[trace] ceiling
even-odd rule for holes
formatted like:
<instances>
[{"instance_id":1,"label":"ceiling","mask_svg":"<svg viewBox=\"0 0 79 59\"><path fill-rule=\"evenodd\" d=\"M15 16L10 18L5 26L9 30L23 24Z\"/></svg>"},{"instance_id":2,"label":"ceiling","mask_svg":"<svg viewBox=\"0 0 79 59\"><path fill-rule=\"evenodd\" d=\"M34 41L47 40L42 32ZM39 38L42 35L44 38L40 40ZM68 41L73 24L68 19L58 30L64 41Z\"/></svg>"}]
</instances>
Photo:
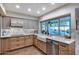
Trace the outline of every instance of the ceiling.
<instances>
[{"instance_id":1,"label":"ceiling","mask_svg":"<svg viewBox=\"0 0 79 59\"><path fill-rule=\"evenodd\" d=\"M44 15L57 8L61 7L67 3L55 3L55 4L51 4L51 3L4 3L3 5L4 5L6 11L10 11L10 12L16 12L16 13L25 14L25 15L34 16L34 17L39 17L41 16ZM16 8L16 5L19 5L20 6L20 8ZM31 8L31 11L28 11L29 8ZM45 10L42 10L43 7ZM37 11L39 11L37 14ZM45 9L46 8L46 9ZM40 12L40 13L39 12ZM39 14L38 14L39 13Z\"/></svg>"}]
</instances>

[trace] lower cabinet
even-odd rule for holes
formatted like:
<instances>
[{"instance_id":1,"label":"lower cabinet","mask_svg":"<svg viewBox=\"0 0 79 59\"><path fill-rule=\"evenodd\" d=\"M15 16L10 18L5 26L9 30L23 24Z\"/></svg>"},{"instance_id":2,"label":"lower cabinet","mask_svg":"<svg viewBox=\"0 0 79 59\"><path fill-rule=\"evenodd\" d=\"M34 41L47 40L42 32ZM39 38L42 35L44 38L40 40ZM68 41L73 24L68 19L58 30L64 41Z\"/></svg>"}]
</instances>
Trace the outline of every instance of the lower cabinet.
<instances>
[{"instance_id":1,"label":"lower cabinet","mask_svg":"<svg viewBox=\"0 0 79 59\"><path fill-rule=\"evenodd\" d=\"M27 46L33 45L33 37L31 36L26 36L24 41L24 45Z\"/></svg>"},{"instance_id":2,"label":"lower cabinet","mask_svg":"<svg viewBox=\"0 0 79 59\"><path fill-rule=\"evenodd\" d=\"M10 50L19 48L24 47L24 37L20 37L18 38L10 38L9 41L10 47L9 48Z\"/></svg>"},{"instance_id":3,"label":"lower cabinet","mask_svg":"<svg viewBox=\"0 0 79 59\"><path fill-rule=\"evenodd\" d=\"M59 43L59 55L74 55L75 53L75 44L73 43L69 45L63 43Z\"/></svg>"},{"instance_id":4,"label":"lower cabinet","mask_svg":"<svg viewBox=\"0 0 79 59\"><path fill-rule=\"evenodd\" d=\"M9 51L15 49L21 48L27 46L33 45L33 36L31 35L27 36L21 37L17 37L5 38L0 39L0 53L5 53L3 52Z\"/></svg>"},{"instance_id":5,"label":"lower cabinet","mask_svg":"<svg viewBox=\"0 0 79 59\"><path fill-rule=\"evenodd\" d=\"M2 41L2 52L6 52L6 51L10 50L10 48L9 39L5 38L3 38Z\"/></svg>"},{"instance_id":6,"label":"lower cabinet","mask_svg":"<svg viewBox=\"0 0 79 59\"><path fill-rule=\"evenodd\" d=\"M52 41L49 39L47 39L47 54L50 55L75 55L75 43L70 44L66 44L61 42L55 41L54 40Z\"/></svg>"},{"instance_id":7,"label":"lower cabinet","mask_svg":"<svg viewBox=\"0 0 79 59\"><path fill-rule=\"evenodd\" d=\"M0 41L0 53L2 52L1 49L2 51L1 42L1 38Z\"/></svg>"},{"instance_id":8,"label":"lower cabinet","mask_svg":"<svg viewBox=\"0 0 79 59\"><path fill-rule=\"evenodd\" d=\"M38 42L37 36L34 35L33 40L33 45L37 47L37 42L38 44L37 40Z\"/></svg>"},{"instance_id":9,"label":"lower cabinet","mask_svg":"<svg viewBox=\"0 0 79 59\"><path fill-rule=\"evenodd\" d=\"M44 42L40 40L38 40L37 43L37 47L45 53L46 53L46 42Z\"/></svg>"}]
</instances>

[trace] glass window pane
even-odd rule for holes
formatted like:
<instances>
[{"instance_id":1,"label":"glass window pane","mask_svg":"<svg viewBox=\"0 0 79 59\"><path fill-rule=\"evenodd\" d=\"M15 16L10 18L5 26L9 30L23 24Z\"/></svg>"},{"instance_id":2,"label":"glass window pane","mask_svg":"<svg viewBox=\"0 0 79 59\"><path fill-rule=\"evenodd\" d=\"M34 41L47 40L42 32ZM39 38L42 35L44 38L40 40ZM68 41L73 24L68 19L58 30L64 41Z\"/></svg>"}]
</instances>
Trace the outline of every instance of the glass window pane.
<instances>
[{"instance_id":1,"label":"glass window pane","mask_svg":"<svg viewBox=\"0 0 79 59\"><path fill-rule=\"evenodd\" d=\"M59 33L59 20L57 19L53 19L55 20L50 20L50 23L48 28L50 29L48 30L50 35L58 35Z\"/></svg>"},{"instance_id":2,"label":"glass window pane","mask_svg":"<svg viewBox=\"0 0 79 59\"><path fill-rule=\"evenodd\" d=\"M71 20L70 16L66 16L62 18L60 18L60 35L63 36L70 36L70 20Z\"/></svg>"}]
</instances>

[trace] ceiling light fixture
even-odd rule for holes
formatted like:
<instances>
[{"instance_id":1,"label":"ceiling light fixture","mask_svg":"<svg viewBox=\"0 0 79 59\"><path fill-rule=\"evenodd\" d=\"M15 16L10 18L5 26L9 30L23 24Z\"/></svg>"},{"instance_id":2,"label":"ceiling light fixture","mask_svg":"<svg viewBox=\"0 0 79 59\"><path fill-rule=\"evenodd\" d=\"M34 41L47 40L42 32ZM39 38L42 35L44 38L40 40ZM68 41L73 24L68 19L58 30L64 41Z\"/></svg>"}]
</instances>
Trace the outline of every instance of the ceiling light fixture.
<instances>
[{"instance_id":1,"label":"ceiling light fixture","mask_svg":"<svg viewBox=\"0 0 79 59\"><path fill-rule=\"evenodd\" d=\"M53 5L56 3L51 3Z\"/></svg>"},{"instance_id":2,"label":"ceiling light fixture","mask_svg":"<svg viewBox=\"0 0 79 59\"><path fill-rule=\"evenodd\" d=\"M16 5L16 8L20 8L20 6L18 5Z\"/></svg>"},{"instance_id":3,"label":"ceiling light fixture","mask_svg":"<svg viewBox=\"0 0 79 59\"><path fill-rule=\"evenodd\" d=\"M42 9L43 11L46 10L46 7L43 7Z\"/></svg>"},{"instance_id":4,"label":"ceiling light fixture","mask_svg":"<svg viewBox=\"0 0 79 59\"><path fill-rule=\"evenodd\" d=\"M40 14L40 11L37 11L37 14Z\"/></svg>"},{"instance_id":5,"label":"ceiling light fixture","mask_svg":"<svg viewBox=\"0 0 79 59\"><path fill-rule=\"evenodd\" d=\"M28 8L29 13L31 10L31 8Z\"/></svg>"}]
</instances>

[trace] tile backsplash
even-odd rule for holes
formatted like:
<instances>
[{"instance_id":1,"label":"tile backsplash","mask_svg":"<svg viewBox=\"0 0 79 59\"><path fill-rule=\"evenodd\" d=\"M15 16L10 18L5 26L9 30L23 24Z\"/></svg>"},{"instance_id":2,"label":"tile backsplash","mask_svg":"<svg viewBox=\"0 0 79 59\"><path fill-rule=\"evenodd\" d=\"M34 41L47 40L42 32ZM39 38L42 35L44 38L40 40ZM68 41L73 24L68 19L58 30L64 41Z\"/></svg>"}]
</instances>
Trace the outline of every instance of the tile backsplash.
<instances>
[{"instance_id":1,"label":"tile backsplash","mask_svg":"<svg viewBox=\"0 0 79 59\"><path fill-rule=\"evenodd\" d=\"M36 33L35 30L38 32L36 29L29 29L17 28L11 28L9 29L2 29L2 33L1 31L2 35L0 36L11 36L20 35L31 34Z\"/></svg>"}]
</instances>

